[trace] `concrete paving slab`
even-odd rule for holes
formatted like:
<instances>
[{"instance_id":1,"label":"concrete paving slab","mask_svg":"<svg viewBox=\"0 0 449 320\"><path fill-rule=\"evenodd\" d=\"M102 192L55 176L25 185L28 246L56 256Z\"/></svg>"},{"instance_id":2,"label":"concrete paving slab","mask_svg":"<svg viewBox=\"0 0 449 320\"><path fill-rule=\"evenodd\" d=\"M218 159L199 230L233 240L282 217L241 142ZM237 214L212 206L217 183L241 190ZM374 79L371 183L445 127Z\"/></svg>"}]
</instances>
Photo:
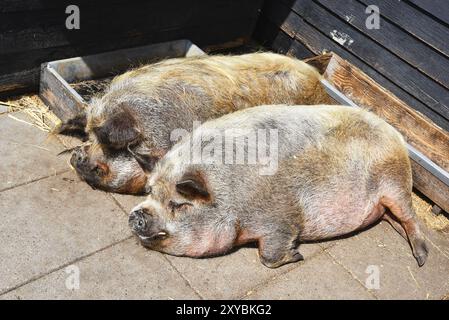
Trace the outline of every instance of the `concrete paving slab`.
<instances>
[{"instance_id":1,"label":"concrete paving slab","mask_svg":"<svg viewBox=\"0 0 449 320\"><path fill-rule=\"evenodd\" d=\"M130 213L133 208L146 199L146 196L125 195L117 194L112 194L111 192L110 196L113 197L126 212L128 214Z\"/></svg>"},{"instance_id":2,"label":"concrete paving slab","mask_svg":"<svg viewBox=\"0 0 449 320\"><path fill-rule=\"evenodd\" d=\"M431 252L425 265L419 268L412 254L409 244L398 234L392 228L388 223L384 222L354 237L338 241L336 245L326 251L347 269L362 283L368 283L373 294L382 299L439 299L449 292L449 259L429 244ZM379 277L379 287L375 289L376 283L373 277L378 271ZM428 236L436 231L425 231Z\"/></svg>"},{"instance_id":3,"label":"concrete paving slab","mask_svg":"<svg viewBox=\"0 0 449 320\"><path fill-rule=\"evenodd\" d=\"M448 259L449 259L449 235L444 232L439 232L434 230L427 227L422 223L420 223L421 229L423 232L428 245L431 251L435 251Z\"/></svg>"},{"instance_id":4,"label":"concrete paving slab","mask_svg":"<svg viewBox=\"0 0 449 320\"><path fill-rule=\"evenodd\" d=\"M44 179L9 190L0 192L0 256L2 260L0 270L0 293L61 266L71 261L129 237L131 234L127 225L127 217L123 212L105 193L93 190L84 183L78 181L74 174L72 172Z\"/></svg>"},{"instance_id":5,"label":"concrete paving slab","mask_svg":"<svg viewBox=\"0 0 449 320\"><path fill-rule=\"evenodd\" d=\"M153 251L145 250L137 244L135 239L129 239L104 250L60 270L54 272L40 279L0 297L0 299L195 299L199 298L180 275L176 272L161 254ZM79 276L79 282L74 281L75 271Z\"/></svg>"},{"instance_id":6,"label":"concrete paving slab","mask_svg":"<svg viewBox=\"0 0 449 320\"><path fill-rule=\"evenodd\" d=\"M368 291L341 266L326 254L320 254L309 261L289 272L280 276L279 278L262 287L256 289L245 298L249 299L275 299L275 300L288 299L376 299Z\"/></svg>"},{"instance_id":7,"label":"concrete paving slab","mask_svg":"<svg viewBox=\"0 0 449 320\"><path fill-rule=\"evenodd\" d=\"M49 176L68 169L67 160L67 156L62 156L58 157L56 154L62 151L62 147L56 138L48 138L48 134L26 123L20 122L10 117L10 115L19 119L26 119L26 116L17 112L12 114L0 116L0 126L2 134L0 141L1 158L0 165L0 190L8 188L43 177Z\"/></svg>"},{"instance_id":8,"label":"concrete paving slab","mask_svg":"<svg viewBox=\"0 0 449 320\"><path fill-rule=\"evenodd\" d=\"M146 196L126 195L119 194L113 193L107 193L112 198L128 213L138 204L146 199ZM67 148L72 148L78 146L82 143L78 138L62 135L57 135L57 139L59 140L61 144Z\"/></svg>"},{"instance_id":9,"label":"concrete paving slab","mask_svg":"<svg viewBox=\"0 0 449 320\"><path fill-rule=\"evenodd\" d=\"M195 259L183 257L179 257L167 256L177 270L184 275L194 289L201 294L202 297L209 299L231 299L243 297L255 287L284 273L307 262L310 258L322 252L322 250L317 244L306 244L301 246L300 251L306 259L304 261L294 264L289 264L276 269L271 269L262 265L257 255L257 249L245 247L224 256L204 259Z\"/></svg>"}]
</instances>

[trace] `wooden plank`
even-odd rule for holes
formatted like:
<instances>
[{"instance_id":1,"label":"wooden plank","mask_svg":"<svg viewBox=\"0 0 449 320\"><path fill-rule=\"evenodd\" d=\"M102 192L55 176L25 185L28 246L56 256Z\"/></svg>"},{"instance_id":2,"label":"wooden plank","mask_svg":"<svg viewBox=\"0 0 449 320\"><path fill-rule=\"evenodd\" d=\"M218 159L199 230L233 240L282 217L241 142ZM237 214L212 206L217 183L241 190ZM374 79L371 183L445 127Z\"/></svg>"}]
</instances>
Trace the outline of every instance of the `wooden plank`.
<instances>
[{"instance_id":1,"label":"wooden plank","mask_svg":"<svg viewBox=\"0 0 449 320\"><path fill-rule=\"evenodd\" d=\"M294 40L281 30L276 36L273 41L271 47L277 52L283 54L287 54L291 47L292 43Z\"/></svg>"},{"instance_id":2,"label":"wooden plank","mask_svg":"<svg viewBox=\"0 0 449 320\"><path fill-rule=\"evenodd\" d=\"M366 36L355 30L320 6L315 3L311 0L296 0L292 9L310 23L312 23L322 32L331 38L337 43L377 70L387 78L446 119L449 119L449 96L446 88L428 78L417 70L404 63L401 59L392 54L381 46L369 40Z\"/></svg>"},{"instance_id":3,"label":"wooden plank","mask_svg":"<svg viewBox=\"0 0 449 320\"><path fill-rule=\"evenodd\" d=\"M449 188L427 171L415 161L411 162L412 167L413 181L414 187L420 191L446 212L449 212Z\"/></svg>"},{"instance_id":4,"label":"wooden plank","mask_svg":"<svg viewBox=\"0 0 449 320\"><path fill-rule=\"evenodd\" d=\"M102 0L98 4L94 2L80 6L80 18L81 26L80 30L66 30L66 34L75 33L82 33L84 28L89 32L97 32L92 26L105 31L104 25L110 24L110 28L117 28L120 24L112 22L119 17L121 24L130 27L134 27L139 24L146 22L145 15L154 21L154 25L165 23L172 24L179 18L180 14L173 10L177 8L183 10L185 14L183 18L187 19L193 14L199 13L195 5L199 1L193 1L191 6L181 0L175 0L168 2L158 1L146 2L142 0L137 0L132 6L121 3L106 3ZM57 26L62 32L65 28L65 21L68 15L65 12L65 7L50 7L39 10L0 13L0 18L2 22L0 26L0 32L8 31L13 32L24 31L29 30L38 32L55 29ZM166 19L157 19L159 13L168 18Z\"/></svg>"},{"instance_id":5,"label":"wooden plank","mask_svg":"<svg viewBox=\"0 0 449 320\"><path fill-rule=\"evenodd\" d=\"M94 1L90 0L58 0L54 1L32 0L1 0L0 13L18 13L42 11L57 10L61 12L65 16L65 8L69 5L77 5L80 9L81 13L85 9L89 10L93 8L100 10L109 6L119 6L122 8L126 9L126 7L137 7L152 2L152 4L163 4L167 1L130 0L98 0ZM211 4L216 8L220 9L220 7L229 5L231 3L238 5L244 6L251 2L256 3L259 8L261 7L262 1L258 0L248 0L244 2L236 0L193 0L189 1L184 1L186 5L193 7L204 8ZM167 2L174 2L178 0L172 1Z\"/></svg>"},{"instance_id":6,"label":"wooden plank","mask_svg":"<svg viewBox=\"0 0 449 320\"><path fill-rule=\"evenodd\" d=\"M82 98L73 90L53 68L45 66L42 70L40 85L40 92L39 96L55 115L65 124L66 124L76 119L80 120L85 118L85 112L86 104Z\"/></svg>"},{"instance_id":7,"label":"wooden plank","mask_svg":"<svg viewBox=\"0 0 449 320\"><path fill-rule=\"evenodd\" d=\"M42 62L56 60L75 56L79 56L141 45L151 43L174 40L185 38L192 39L197 43L204 45L216 44L225 41L233 40L244 35L250 35L252 30L251 25L251 21L247 17L238 21L233 20L231 25L224 32L221 22L211 24L205 29L201 26L191 27L193 28L182 27L174 29L162 30L158 30L147 33L135 33L131 35L111 34L110 37L92 38L88 37L78 44L70 44L62 46L10 53L6 54L0 51L0 74L5 74L39 66ZM256 17L253 17L252 21L256 22Z\"/></svg>"},{"instance_id":8,"label":"wooden plank","mask_svg":"<svg viewBox=\"0 0 449 320\"><path fill-rule=\"evenodd\" d=\"M31 0L1 0L0 13L23 12L40 10L57 9L61 9L64 13L66 7L72 4L80 6L78 7L95 6L99 6L117 3L127 4L129 5L131 1L134 4L141 1L131 0L96 0L93 4L93 1L89 0L61 0L53 1Z\"/></svg>"},{"instance_id":9,"label":"wooden plank","mask_svg":"<svg viewBox=\"0 0 449 320\"><path fill-rule=\"evenodd\" d=\"M243 2L236 0L195 0L187 2L182 0L168 1L147 1L143 0L133 1L133 6L124 0L102 1L100 6L89 1L40 1L4 0L8 8L0 7L0 29L5 31L0 31L0 95L21 93L36 89L37 68L42 62L89 54L152 43L188 38L200 45L214 45L232 41L249 39L254 29L263 0L251 0ZM64 8L68 4L79 4L81 12L81 30L66 30L64 21L66 16Z\"/></svg>"},{"instance_id":10,"label":"wooden plank","mask_svg":"<svg viewBox=\"0 0 449 320\"><path fill-rule=\"evenodd\" d=\"M313 66L318 70L320 74L324 74L328 66L331 59L335 54L329 53L325 53L327 54L324 54L305 59L303 61Z\"/></svg>"},{"instance_id":11,"label":"wooden plank","mask_svg":"<svg viewBox=\"0 0 449 320\"><path fill-rule=\"evenodd\" d=\"M411 3L417 7L422 9L447 24L449 24L449 8L447 0L408 0Z\"/></svg>"},{"instance_id":12,"label":"wooden plank","mask_svg":"<svg viewBox=\"0 0 449 320\"><path fill-rule=\"evenodd\" d=\"M290 55L294 56L300 59L302 59L309 58L313 56L313 53L303 44L295 39L294 39L291 44L287 54Z\"/></svg>"},{"instance_id":13,"label":"wooden plank","mask_svg":"<svg viewBox=\"0 0 449 320\"><path fill-rule=\"evenodd\" d=\"M441 24L412 7L401 1L395 0L391 1L379 0L359 0L367 6L372 4L378 6L382 16L388 19L408 32L423 41L427 44L446 56L449 57L449 35L449 28Z\"/></svg>"},{"instance_id":14,"label":"wooden plank","mask_svg":"<svg viewBox=\"0 0 449 320\"><path fill-rule=\"evenodd\" d=\"M321 34L317 29L308 24L298 15L291 11L291 9L283 4L275 0L269 0L266 2L265 13L265 17L280 27L281 30L291 37L296 39L307 48L307 49L316 54L320 54L324 51L334 51L339 53L343 57L347 59L359 59L342 49L329 39Z\"/></svg>"},{"instance_id":15,"label":"wooden plank","mask_svg":"<svg viewBox=\"0 0 449 320\"><path fill-rule=\"evenodd\" d=\"M336 53L343 58L349 61L360 69L381 85L414 109L422 113L444 129L449 130L449 121L445 119L424 104L417 100L407 92L402 89L378 72L373 68L331 40L305 21L288 7L277 1L270 0L265 3L265 16L277 25L290 36L295 38L305 45L309 49L316 54L320 54L324 51L331 51Z\"/></svg>"},{"instance_id":16,"label":"wooden plank","mask_svg":"<svg viewBox=\"0 0 449 320\"><path fill-rule=\"evenodd\" d=\"M263 15L261 15L258 20L257 25L254 32L253 37L256 41L265 47L270 48L278 52L282 53L286 53L290 47L291 43L293 39L283 32L278 26L268 19Z\"/></svg>"},{"instance_id":17,"label":"wooden plank","mask_svg":"<svg viewBox=\"0 0 449 320\"><path fill-rule=\"evenodd\" d=\"M205 53L188 40L179 40L175 41L160 43L133 48L129 48L91 55L60 60L51 62L45 64L49 67L43 70L52 69L68 83L72 83L100 78L105 78L117 73L119 74L124 72L132 66L147 64L161 59L187 56L189 52L199 52L201 56Z\"/></svg>"},{"instance_id":18,"label":"wooden plank","mask_svg":"<svg viewBox=\"0 0 449 320\"><path fill-rule=\"evenodd\" d=\"M210 25L206 28L201 26L192 28L183 28L172 30L165 30L148 34L139 35L132 37L116 38L112 41L108 41L103 39L96 42L85 43L78 46L74 46L70 45L61 47L36 50L31 51L18 55L15 59L15 54L5 55L0 55L0 99L15 94L21 94L32 91L38 90L39 78L39 65L45 61L54 60L112 50L137 46L141 44L146 44L187 38L203 46L221 43L241 38L242 34L249 34L252 32L250 22L247 18L241 21L234 21L227 27L224 33L222 23Z\"/></svg>"},{"instance_id":19,"label":"wooden plank","mask_svg":"<svg viewBox=\"0 0 449 320\"><path fill-rule=\"evenodd\" d=\"M301 43L294 39L286 33L278 26L262 15L259 19L258 26L256 30L255 38L259 40L261 44L263 44L266 46L279 53L294 56L300 59L302 59L314 56L314 53Z\"/></svg>"},{"instance_id":20,"label":"wooden plank","mask_svg":"<svg viewBox=\"0 0 449 320\"><path fill-rule=\"evenodd\" d=\"M0 33L0 53L5 54L45 48L81 44L87 41L102 39L108 39L112 41L117 37L125 37L173 29L190 28L201 26L205 27L211 24L219 24L227 25L235 21L242 21L246 18L250 25L257 16L257 4L261 1L257 0L246 1L243 3L233 0L226 2L219 0L205 2L197 1L187 2L182 0L168 1L145 2L135 6L106 6L82 11L81 26L80 30L67 30L65 26L65 14L57 12L53 13L58 16L59 23L46 25L46 19L33 19L32 27L18 30L12 30ZM222 33L227 31L223 29Z\"/></svg>"},{"instance_id":21,"label":"wooden plank","mask_svg":"<svg viewBox=\"0 0 449 320\"><path fill-rule=\"evenodd\" d=\"M382 25L380 29L367 29L365 23L367 16L364 5L355 0L346 0L344 6L341 5L341 1L335 0L317 0L320 4L328 9L352 26L356 28L362 33L366 35L402 59L408 62L412 67L416 68L448 89L449 89L449 59L445 56L437 52L400 28L391 23L386 19L382 19Z\"/></svg>"},{"instance_id":22,"label":"wooden plank","mask_svg":"<svg viewBox=\"0 0 449 320\"><path fill-rule=\"evenodd\" d=\"M6 97L1 93L8 92L14 94L19 94L31 88L37 89L39 81L39 74L40 68L36 67L22 71L6 74L0 75L0 98Z\"/></svg>"}]
</instances>

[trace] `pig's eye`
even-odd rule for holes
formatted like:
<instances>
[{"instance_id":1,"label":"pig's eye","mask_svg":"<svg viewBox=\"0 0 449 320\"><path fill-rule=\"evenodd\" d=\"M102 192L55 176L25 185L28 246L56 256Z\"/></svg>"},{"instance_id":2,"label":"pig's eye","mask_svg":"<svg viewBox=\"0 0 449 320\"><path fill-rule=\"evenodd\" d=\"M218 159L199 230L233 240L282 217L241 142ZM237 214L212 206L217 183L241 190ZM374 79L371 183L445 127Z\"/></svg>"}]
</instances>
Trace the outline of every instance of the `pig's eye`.
<instances>
[{"instance_id":1,"label":"pig's eye","mask_svg":"<svg viewBox=\"0 0 449 320\"><path fill-rule=\"evenodd\" d=\"M173 211L178 210L184 208L188 206L192 206L192 204L190 203L185 202L183 203L178 203L174 201L170 201L168 205L172 212L175 212Z\"/></svg>"},{"instance_id":2,"label":"pig's eye","mask_svg":"<svg viewBox=\"0 0 449 320\"><path fill-rule=\"evenodd\" d=\"M96 166L92 169L97 176L103 176L105 172L104 171L100 166Z\"/></svg>"},{"instance_id":3,"label":"pig's eye","mask_svg":"<svg viewBox=\"0 0 449 320\"><path fill-rule=\"evenodd\" d=\"M102 177L107 175L109 171L109 169L108 165L102 162L97 162L95 166L92 168L92 172L97 175L97 176Z\"/></svg>"}]
</instances>

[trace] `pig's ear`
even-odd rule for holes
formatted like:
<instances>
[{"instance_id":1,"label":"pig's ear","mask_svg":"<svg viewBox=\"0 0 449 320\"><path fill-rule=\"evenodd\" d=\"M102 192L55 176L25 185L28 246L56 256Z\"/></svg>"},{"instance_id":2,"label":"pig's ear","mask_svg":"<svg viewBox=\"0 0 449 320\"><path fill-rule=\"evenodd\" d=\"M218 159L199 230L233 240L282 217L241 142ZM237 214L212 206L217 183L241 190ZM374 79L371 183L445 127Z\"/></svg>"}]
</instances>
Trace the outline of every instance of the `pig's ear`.
<instances>
[{"instance_id":1,"label":"pig's ear","mask_svg":"<svg viewBox=\"0 0 449 320\"><path fill-rule=\"evenodd\" d=\"M140 132L137 126L137 122L130 112L124 108L123 110L119 112L108 118L104 124L100 127L94 128L94 132L97 137L98 141L102 144L115 149L120 149L125 147L129 144L135 143L139 140L140 136Z\"/></svg>"},{"instance_id":2,"label":"pig's ear","mask_svg":"<svg viewBox=\"0 0 449 320\"><path fill-rule=\"evenodd\" d=\"M136 160L139 164L141 168L142 168L144 172L149 173L152 171L156 163L159 159L159 158L153 156L148 154L145 154L133 153L133 155Z\"/></svg>"},{"instance_id":3,"label":"pig's ear","mask_svg":"<svg viewBox=\"0 0 449 320\"><path fill-rule=\"evenodd\" d=\"M205 182L199 175L186 176L186 177L176 184L176 189L178 193L179 193L188 199L194 200L198 200L198 199L202 200L209 201L211 197Z\"/></svg>"},{"instance_id":4,"label":"pig's ear","mask_svg":"<svg viewBox=\"0 0 449 320\"><path fill-rule=\"evenodd\" d=\"M143 171L147 173L151 173L154 167L158 160L164 156L166 150L151 150L144 146L140 146L137 148L135 148L128 144L127 149L131 153L138 163L143 170Z\"/></svg>"}]
</instances>

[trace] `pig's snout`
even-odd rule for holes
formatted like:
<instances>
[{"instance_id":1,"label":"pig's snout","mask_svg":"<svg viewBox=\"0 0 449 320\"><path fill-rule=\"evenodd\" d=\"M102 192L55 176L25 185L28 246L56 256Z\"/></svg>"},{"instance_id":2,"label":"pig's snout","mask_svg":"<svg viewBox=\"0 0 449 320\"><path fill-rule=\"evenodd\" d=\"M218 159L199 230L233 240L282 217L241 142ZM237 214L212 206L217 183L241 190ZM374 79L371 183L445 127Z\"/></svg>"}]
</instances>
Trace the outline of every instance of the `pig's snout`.
<instances>
[{"instance_id":1,"label":"pig's snout","mask_svg":"<svg viewBox=\"0 0 449 320\"><path fill-rule=\"evenodd\" d=\"M139 209L132 212L131 213L129 217L129 225L132 230L136 233L140 235L141 234L145 234L146 229L149 224L149 220L150 216L149 215L145 213L144 209Z\"/></svg>"},{"instance_id":2,"label":"pig's snout","mask_svg":"<svg viewBox=\"0 0 449 320\"><path fill-rule=\"evenodd\" d=\"M86 147L77 147L73 152L70 161L71 165L76 168L80 168L86 166L88 161L88 157Z\"/></svg>"},{"instance_id":3,"label":"pig's snout","mask_svg":"<svg viewBox=\"0 0 449 320\"><path fill-rule=\"evenodd\" d=\"M167 231L165 229L163 223L158 216L154 215L144 208L137 208L131 212L129 218L129 226L135 235L136 234L138 236L144 246L153 246L160 241L165 239L169 236Z\"/></svg>"}]
</instances>

